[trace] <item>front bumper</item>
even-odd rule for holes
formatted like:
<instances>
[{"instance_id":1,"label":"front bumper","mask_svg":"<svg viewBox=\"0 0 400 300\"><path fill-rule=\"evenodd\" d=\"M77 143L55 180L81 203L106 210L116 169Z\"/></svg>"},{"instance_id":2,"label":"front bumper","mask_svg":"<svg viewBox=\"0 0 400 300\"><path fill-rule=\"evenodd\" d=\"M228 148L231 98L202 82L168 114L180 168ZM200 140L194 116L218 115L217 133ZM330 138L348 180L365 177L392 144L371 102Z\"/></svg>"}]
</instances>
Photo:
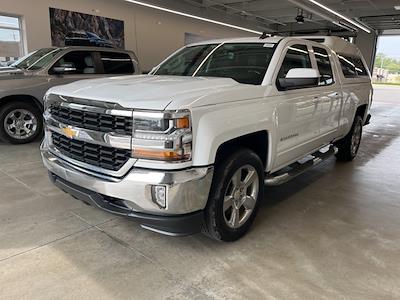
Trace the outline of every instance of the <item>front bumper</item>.
<instances>
[{"instance_id":1,"label":"front bumper","mask_svg":"<svg viewBox=\"0 0 400 300\"><path fill-rule=\"evenodd\" d=\"M197 168L175 171L150 170L133 168L122 177L118 178L107 175L94 173L55 155L51 152L44 141L41 146L41 152L43 163L50 173L53 182L61 189L86 202L94 204L106 211L134 218L140 222L143 227L165 233L182 235L196 232L200 230L202 215L202 211L206 206L212 179L213 167ZM162 185L166 187L167 193L167 203L166 208L161 208L153 201L151 190L152 185Z\"/></svg>"}]
</instances>

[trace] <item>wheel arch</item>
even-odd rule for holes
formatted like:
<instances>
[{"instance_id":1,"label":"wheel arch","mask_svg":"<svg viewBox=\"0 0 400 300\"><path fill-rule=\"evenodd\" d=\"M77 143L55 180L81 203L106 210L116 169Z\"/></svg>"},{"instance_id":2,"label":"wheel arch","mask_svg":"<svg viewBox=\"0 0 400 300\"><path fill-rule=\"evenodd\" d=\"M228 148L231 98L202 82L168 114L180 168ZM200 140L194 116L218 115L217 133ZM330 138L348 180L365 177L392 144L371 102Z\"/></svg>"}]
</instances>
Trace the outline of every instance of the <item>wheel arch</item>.
<instances>
[{"instance_id":1,"label":"wheel arch","mask_svg":"<svg viewBox=\"0 0 400 300\"><path fill-rule=\"evenodd\" d=\"M246 148L251 150L255 152L260 158L262 162L265 170L267 167L269 160L268 154L270 153L269 148L269 136L267 130L261 130L256 132L247 134L225 141L218 146L215 156L214 162L216 163L221 160L228 155L236 151L241 148Z\"/></svg>"},{"instance_id":2,"label":"wheel arch","mask_svg":"<svg viewBox=\"0 0 400 300\"><path fill-rule=\"evenodd\" d=\"M362 119L364 123L367 117L368 105L369 104L362 104L358 106L356 110L354 118L357 116L360 116Z\"/></svg>"},{"instance_id":3,"label":"wheel arch","mask_svg":"<svg viewBox=\"0 0 400 300\"><path fill-rule=\"evenodd\" d=\"M38 108L41 111L43 111L43 106L41 102L35 97L31 95L25 94L17 94L15 95L11 95L5 96L0 99L0 108L9 103L16 101L29 101L29 103L33 103L37 109Z\"/></svg>"}]
</instances>

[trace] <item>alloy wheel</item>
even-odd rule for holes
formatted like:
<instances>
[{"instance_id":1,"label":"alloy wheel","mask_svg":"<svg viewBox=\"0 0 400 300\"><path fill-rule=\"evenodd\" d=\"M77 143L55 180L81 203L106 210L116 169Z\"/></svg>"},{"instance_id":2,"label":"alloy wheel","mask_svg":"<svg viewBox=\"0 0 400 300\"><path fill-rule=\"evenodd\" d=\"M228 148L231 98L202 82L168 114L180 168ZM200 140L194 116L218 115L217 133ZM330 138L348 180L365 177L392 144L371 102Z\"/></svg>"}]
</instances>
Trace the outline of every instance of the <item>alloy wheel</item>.
<instances>
[{"instance_id":1,"label":"alloy wheel","mask_svg":"<svg viewBox=\"0 0 400 300\"><path fill-rule=\"evenodd\" d=\"M224 219L228 227L236 229L242 226L249 218L253 212L258 198L259 188L259 177L255 168L250 165L245 165L236 171L231 178L224 195L223 211Z\"/></svg>"},{"instance_id":2,"label":"alloy wheel","mask_svg":"<svg viewBox=\"0 0 400 300\"><path fill-rule=\"evenodd\" d=\"M4 128L6 132L9 136L13 138L23 140L21 139L26 139L30 137L35 134L38 126L38 121L34 114L28 110L24 109L15 109L8 113L4 120Z\"/></svg>"}]
</instances>

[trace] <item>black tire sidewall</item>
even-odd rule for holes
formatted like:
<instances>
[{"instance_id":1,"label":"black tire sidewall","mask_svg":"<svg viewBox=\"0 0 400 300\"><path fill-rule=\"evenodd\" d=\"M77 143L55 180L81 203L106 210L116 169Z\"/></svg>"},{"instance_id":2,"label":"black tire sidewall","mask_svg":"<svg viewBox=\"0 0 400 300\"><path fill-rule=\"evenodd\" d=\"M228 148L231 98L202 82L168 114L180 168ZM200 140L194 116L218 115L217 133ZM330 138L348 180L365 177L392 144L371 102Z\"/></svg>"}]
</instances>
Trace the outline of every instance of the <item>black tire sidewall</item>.
<instances>
[{"instance_id":1,"label":"black tire sidewall","mask_svg":"<svg viewBox=\"0 0 400 300\"><path fill-rule=\"evenodd\" d=\"M240 238L248 231L256 216L259 206L264 194L264 172L262 163L259 157L251 150L244 149L238 151L216 166L215 172L206 213L206 217L211 224L207 225L212 227L211 229L214 238L225 241L234 241ZM245 165L250 165L254 167L258 174L259 180L259 191L256 203L252 214L246 222L240 227L235 229L228 226L225 221L223 214L223 201L227 187L233 175L238 169Z\"/></svg>"},{"instance_id":2,"label":"black tire sidewall","mask_svg":"<svg viewBox=\"0 0 400 300\"><path fill-rule=\"evenodd\" d=\"M347 134L345 138L335 144L335 145L338 149L338 153L336 155L337 159L341 161L352 161L356 156L358 152L360 144L358 146L357 151L353 154L351 150L352 138L353 135L355 130L356 125L359 123L361 124L361 136L362 134L362 125L363 120L360 116L356 115L353 122L350 132ZM361 144L361 140L360 138L360 142Z\"/></svg>"},{"instance_id":3,"label":"black tire sidewall","mask_svg":"<svg viewBox=\"0 0 400 300\"><path fill-rule=\"evenodd\" d=\"M349 145L350 143L349 150L350 154L353 159L355 158L359 150L359 149L361 142L361 137L359 143L357 146L357 148L354 154L352 153L351 148L351 144L352 138L354 134L356 127L359 124L361 127L361 131L360 133L362 138L363 127L362 120L360 116L358 116L355 118L354 125L353 123L351 134L349 138Z\"/></svg>"},{"instance_id":4,"label":"black tire sidewall","mask_svg":"<svg viewBox=\"0 0 400 300\"><path fill-rule=\"evenodd\" d=\"M4 142L8 142L14 144L23 144L28 143L33 141L42 133L43 129L43 125L42 114L40 110L36 106L32 104L18 101L8 103L1 107L0 112L0 139L4 141ZM16 139L9 135L6 131L4 127L4 120L8 113L16 109L24 109L30 111L36 117L37 121L37 126L36 131L33 135L28 138L24 139Z\"/></svg>"}]
</instances>

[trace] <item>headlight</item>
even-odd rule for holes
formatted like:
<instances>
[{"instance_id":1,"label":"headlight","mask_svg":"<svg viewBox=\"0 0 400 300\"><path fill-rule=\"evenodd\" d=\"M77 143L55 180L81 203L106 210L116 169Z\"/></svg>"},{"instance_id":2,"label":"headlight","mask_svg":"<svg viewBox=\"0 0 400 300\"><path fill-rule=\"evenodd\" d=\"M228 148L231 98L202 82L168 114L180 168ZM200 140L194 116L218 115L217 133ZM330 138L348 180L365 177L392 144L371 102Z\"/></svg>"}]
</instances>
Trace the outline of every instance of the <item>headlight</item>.
<instances>
[{"instance_id":1,"label":"headlight","mask_svg":"<svg viewBox=\"0 0 400 300\"><path fill-rule=\"evenodd\" d=\"M191 159L192 145L192 132L190 115L190 111L159 112L139 111L133 111L133 127L132 150L132 156L136 158L169 161L188 161Z\"/></svg>"}]
</instances>

